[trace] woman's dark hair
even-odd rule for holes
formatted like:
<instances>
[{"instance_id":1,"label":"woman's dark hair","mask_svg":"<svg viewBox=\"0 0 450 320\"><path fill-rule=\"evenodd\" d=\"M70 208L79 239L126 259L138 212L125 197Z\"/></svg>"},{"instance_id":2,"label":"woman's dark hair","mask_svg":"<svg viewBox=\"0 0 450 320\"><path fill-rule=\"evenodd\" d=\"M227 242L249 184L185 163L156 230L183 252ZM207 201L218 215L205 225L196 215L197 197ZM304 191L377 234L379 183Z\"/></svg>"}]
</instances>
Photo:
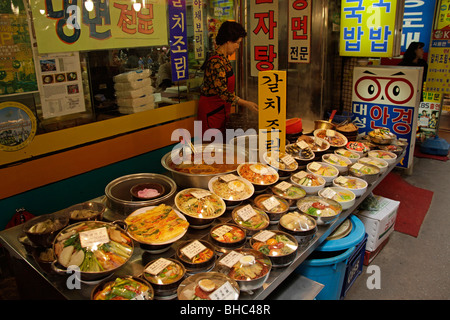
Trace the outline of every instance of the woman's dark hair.
<instances>
[{"instance_id":1,"label":"woman's dark hair","mask_svg":"<svg viewBox=\"0 0 450 320\"><path fill-rule=\"evenodd\" d=\"M422 42L412 42L409 46L404 54L403 59L404 62L411 62L416 58L416 54L415 51L420 48L422 48L424 47L424 43Z\"/></svg>"},{"instance_id":2,"label":"woman's dark hair","mask_svg":"<svg viewBox=\"0 0 450 320\"><path fill-rule=\"evenodd\" d=\"M220 45L224 44L229 41L235 42L240 38L244 38L247 34L247 33L241 24L231 21L227 21L223 22L219 29L218 33L216 37L216 45Z\"/></svg>"}]
</instances>

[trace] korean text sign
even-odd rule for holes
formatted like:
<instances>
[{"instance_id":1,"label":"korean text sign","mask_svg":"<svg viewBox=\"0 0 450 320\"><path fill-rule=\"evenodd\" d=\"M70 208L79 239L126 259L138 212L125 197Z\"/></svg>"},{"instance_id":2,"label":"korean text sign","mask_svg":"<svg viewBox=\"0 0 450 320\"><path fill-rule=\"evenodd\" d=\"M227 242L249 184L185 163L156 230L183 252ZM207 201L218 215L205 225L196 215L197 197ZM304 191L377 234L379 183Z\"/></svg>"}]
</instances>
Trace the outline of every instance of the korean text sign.
<instances>
[{"instance_id":1,"label":"korean text sign","mask_svg":"<svg viewBox=\"0 0 450 320\"><path fill-rule=\"evenodd\" d=\"M289 0L289 28L288 45L289 50L288 63L309 63L310 61L311 26L311 0Z\"/></svg>"},{"instance_id":2,"label":"korean text sign","mask_svg":"<svg viewBox=\"0 0 450 320\"><path fill-rule=\"evenodd\" d=\"M172 81L188 80L188 56L186 10L186 0L169 0L169 17L170 39Z\"/></svg>"},{"instance_id":3,"label":"korean text sign","mask_svg":"<svg viewBox=\"0 0 450 320\"><path fill-rule=\"evenodd\" d=\"M287 82L286 71L261 71L258 76L258 94L259 116L259 142L260 150L275 151L284 152L286 136L286 94Z\"/></svg>"},{"instance_id":4,"label":"korean text sign","mask_svg":"<svg viewBox=\"0 0 450 320\"><path fill-rule=\"evenodd\" d=\"M250 28L249 32L251 56L251 76L257 77L259 71L277 70L278 68L278 23L278 0L250 0L250 15L249 22Z\"/></svg>"},{"instance_id":5,"label":"korean text sign","mask_svg":"<svg viewBox=\"0 0 450 320\"><path fill-rule=\"evenodd\" d=\"M203 0L193 0L193 7L194 41L194 45L195 59L200 60L205 58L205 50L203 32L204 31L203 24Z\"/></svg>"},{"instance_id":6,"label":"korean text sign","mask_svg":"<svg viewBox=\"0 0 450 320\"><path fill-rule=\"evenodd\" d=\"M118 48L141 47L156 45L167 45L167 21L166 2L162 0L145 1L144 4L138 3L131 0L71 0L36 0L31 3L39 54L48 53Z\"/></svg>"},{"instance_id":7,"label":"korean text sign","mask_svg":"<svg viewBox=\"0 0 450 320\"><path fill-rule=\"evenodd\" d=\"M395 26L397 10L397 0L342 0L341 5L341 17L340 56L383 57L392 57L393 53Z\"/></svg>"},{"instance_id":8,"label":"korean text sign","mask_svg":"<svg viewBox=\"0 0 450 320\"><path fill-rule=\"evenodd\" d=\"M405 52L412 41L413 42L424 42L424 52L428 52L431 32L433 24L434 12L436 0L417 1L418 0L406 0L405 3L403 20L402 33L401 52Z\"/></svg>"},{"instance_id":9,"label":"korean text sign","mask_svg":"<svg viewBox=\"0 0 450 320\"><path fill-rule=\"evenodd\" d=\"M416 135L418 115L417 116L420 98L420 85L422 77L422 68L419 67L377 66L371 67L355 67L353 75L352 106L352 111L355 115L354 123L359 129L359 133L367 133L379 128L386 128L396 135L398 139L405 139L409 142L405 156L397 166L407 168L412 164Z\"/></svg>"}]
</instances>

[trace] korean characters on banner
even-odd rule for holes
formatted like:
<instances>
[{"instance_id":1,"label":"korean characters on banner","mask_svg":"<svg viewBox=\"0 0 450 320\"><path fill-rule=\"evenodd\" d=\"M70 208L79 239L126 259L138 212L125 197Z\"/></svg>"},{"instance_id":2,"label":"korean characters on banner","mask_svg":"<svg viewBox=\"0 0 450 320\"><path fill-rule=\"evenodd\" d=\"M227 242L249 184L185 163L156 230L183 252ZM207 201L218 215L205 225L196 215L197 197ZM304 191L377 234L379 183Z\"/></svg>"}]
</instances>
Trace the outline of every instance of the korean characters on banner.
<instances>
[{"instance_id":1,"label":"korean characters on banner","mask_svg":"<svg viewBox=\"0 0 450 320\"><path fill-rule=\"evenodd\" d=\"M394 36L396 28L397 4L397 0L342 0L341 5L341 15L340 56L347 56L378 57L390 57L394 56Z\"/></svg>"},{"instance_id":2,"label":"korean characters on banner","mask_svg":"<svg viewBox=\"0 0 450 320\"><path fill-rule=\"evenodd\" d=\"M401 44L401 52L404 53L412 42L424 42L424 51L426 54L429 50L429 45L431 36L436 0L419 1L415 0L405 0L403 19L402 37Z\"/></svg>"},{"instance_id":3,"label":"korean characters on banner","mask_svg":"<svg viewBox=\"0 0 450 320\"><path fill-rule=\"evenodd\" d=\"M250 33L251 67L251 76L257 77L259 71L277 70L278 68L278 13L278 0L250 0L250 19L249 17Z\"/></svg>"},{"instance_id":4,"label":"korean characters on banner","mask_svg":"<svg viewBox=\"0 0 450 320\"><path fill-rule=\"evenodd\" d=\"M377 66L371 67L355 67L353 75L352 106L352 111L355 115L354 123L359 128L359 132L367 134L371 131L380 128L386 128L396 135L398 139L405 139L409 142L404 159L401 160L398 166L404 168L409 168L412 163L418 120L418 111L420 99L420 85L422 78L423 69L419 67Z\"/></svg>"},{"instance_id":5,"label":"korean characters on banner","mask_svg":"<svg viewBox=\"0 0 450 320\"><path fill-rule=\"evenodd\" d=\"M72 1L52 0L35 0L30 2L38 47L39 54L119 48L142 47L146 46L167 45L166 1L162 0L139 2L131 0L111 0L107 1L95 0Z\"/></svg>"},{"instance_id":6,"label":"korean characters on banner","mask_svg":"<svg viewBox=\"0 0 450 320\"><path fill-rule=\"evenodd\" d=\"M188 79L188 54L187 39L186 16L186 0L169 0L168 4L169 8L169 18L170 40L170 51L172 75L172 80L174 82Z\"/></svg>"},{"instance_id":7,"label":"korean characters on banner","mask_svg":"<svg viewBox=\"0 0 450 320\"><path fill-rule=\"evenodd\" d=\"M285 148L286 132L286 94L287 82L286 71L260 71L258 77L258 94L259 116L259 144L260 148L259 152L260 157L267 151L273 151L284 152Z\"/></svg>"},{"instance_id":8,"label":"korean characters on banner","mask_svg":"<svg viewBox=\"0 0 450 320\"><path fill-rule=\"evenodd\" d=\"M193 0L192 4L193 14L194 38L194 54L196 60L203 60L205 57L204 41L203 32L204 28L203 27L203 0Z\"/></svg>"},{"instance_id":9,"label":"korean characters on banner","mask_svg":"<svg viewBox=\"0 0 450 320\"><path fill-rule=\"evenodd\" d=\"M288 63L310 63L310 50L311 34L310 30L311 26L311 12L312 0L289 0L289 33L288 42L289 52Z\"/></svg>"},{"instance_id":10,"label":"korean characters on banner","mask_svg":"<svg viewBox=\"0 0 450 320\"><path fill-rule=\"evenodd\" d=\"M448 31L440 30L435 30L429 54L429 63L426 82L425 91L433 93L450 94L450 27Z\"/></svg>"}]
</instances>

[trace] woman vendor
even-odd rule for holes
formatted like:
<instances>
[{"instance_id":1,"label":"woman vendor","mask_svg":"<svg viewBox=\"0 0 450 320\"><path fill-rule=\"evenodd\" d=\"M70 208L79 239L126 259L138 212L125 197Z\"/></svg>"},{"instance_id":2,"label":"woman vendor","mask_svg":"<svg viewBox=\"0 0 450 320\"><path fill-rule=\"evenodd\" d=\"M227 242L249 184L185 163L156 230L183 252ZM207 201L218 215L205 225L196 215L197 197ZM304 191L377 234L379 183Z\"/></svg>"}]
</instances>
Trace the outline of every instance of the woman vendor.
<instances>
[{"instance_id":1,"label":"woman vendor","mask_svg":"<svg viewBox=\"0 0 450 320\"><path fill-rule=\"evenodd\" d=\"M198 119L202 121L202 134L207 130L211 128L219 129L224 135L227 116L230 114L231 106L241 106L257 112L258 108L256 103L239 98L235 93L235 78L231 64L228 57L237 51L243 39L247 34L245 30L239 23L227 21L221 25L216 38L216 50L208 59L203 66L204 72L204 77L198 109Z\"/></svg>"}]
</instances>

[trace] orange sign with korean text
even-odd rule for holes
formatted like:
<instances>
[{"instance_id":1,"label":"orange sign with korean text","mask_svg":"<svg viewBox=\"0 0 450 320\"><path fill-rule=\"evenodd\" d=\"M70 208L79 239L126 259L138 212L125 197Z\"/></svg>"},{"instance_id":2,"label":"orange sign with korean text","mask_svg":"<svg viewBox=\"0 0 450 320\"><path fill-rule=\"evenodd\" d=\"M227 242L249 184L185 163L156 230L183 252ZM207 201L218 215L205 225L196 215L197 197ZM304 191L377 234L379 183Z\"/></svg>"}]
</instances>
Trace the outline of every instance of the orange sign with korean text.
<instances>
[{"instance_id":1,"label":"orange sign with korean text","mask_svg":"<svg viewBox=\"0 0 450 320\"><path fill-rule=\"evenodd\" d=\"M286 134L286 94L287 82L286 71L261 71L258 75L258 95L259 117L259 142L260 150L275 151L284 152L285 148Z\"/></svg>"},{"instance_id":2,"label":"orange sign with korean text","mask_svg":"<svg viewBox=\"0 0 450 320\"><path fill-rule=\"evenodd\" d=\"M56 0L36 0L31 2L34 24L38 46L39 54L60 52L94 50L117 48L144 47L162 45L167 45L168 40L167 31L167 16L166 1L160 0L144 1L140 2L129 0L112 0L108 1L92 0L79 1L72 5L68 1Z\"/></svg>"}]
</instances>

